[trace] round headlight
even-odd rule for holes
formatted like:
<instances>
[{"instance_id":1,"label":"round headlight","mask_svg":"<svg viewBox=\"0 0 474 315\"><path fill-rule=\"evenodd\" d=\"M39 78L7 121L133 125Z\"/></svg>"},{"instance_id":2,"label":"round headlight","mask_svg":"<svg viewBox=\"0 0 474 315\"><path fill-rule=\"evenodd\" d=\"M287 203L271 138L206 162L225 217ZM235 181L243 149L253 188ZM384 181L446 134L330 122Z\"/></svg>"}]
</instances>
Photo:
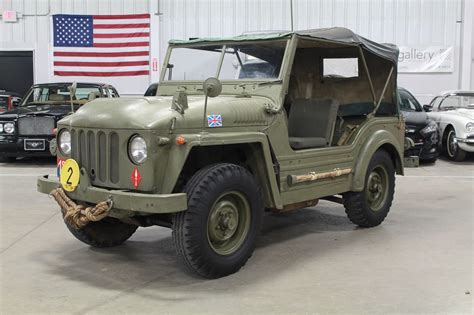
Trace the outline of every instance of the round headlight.
<instances>
[{"instance_id":1,"label":"round headlight","mask_svg":"<svg viewBox=\"0 0 474 315\"><path fill-rule=\"evenodd\" d=\"M141 164L145 162L147 158L147 146L145 140L140 136L133 136L130 141L129 144L129 155L132 162L136 164Z\"/></svg>"},{"instance_id":2,"label":"round headlight","mask_svg":"<svg viewBox=\"0 0 474 315\"><path fill-rule=\"evenodd\" d=\"M5 123L3 126L3 131L8 134L13 134L15 128L13 123Z\"/></svg>"},{"instance_id":3,"label":"round headlight","mask_svg":"<svg viewBox=\"0 0 474 315\"><path fill-rule=\"evenodd\" d=\"M69 131L68 130L64 130L60 132L58 139L60 151L65 155L69 155L71 152L71 135Z\"/></svg>"},{"instance_id":4,"label":"round headlight","mask_svg":"<svg viewBox=\"0 0 474 315\"><path fill-rule=\"evenodd\" d=\"M0 124L0 133L3 133L3 124Z\"/></svg>"}]
</instances>

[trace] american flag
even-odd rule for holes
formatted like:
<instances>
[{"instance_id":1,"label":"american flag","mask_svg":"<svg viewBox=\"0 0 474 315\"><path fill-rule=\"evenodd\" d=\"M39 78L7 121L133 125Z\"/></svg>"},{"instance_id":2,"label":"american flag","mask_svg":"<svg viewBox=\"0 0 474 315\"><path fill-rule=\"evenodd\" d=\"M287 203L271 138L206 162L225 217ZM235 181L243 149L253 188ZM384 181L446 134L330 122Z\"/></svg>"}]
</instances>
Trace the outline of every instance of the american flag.
<instances>
[{"instance_id":1,"label":"american flag","mask_svg":"<svg viewBox=\"0 0 474 315\"><path fill-rule=\"evenodd\" d=\"M149 75L149 50L150 28L150 14L120 15L64 15L53 15L53 70L55 76L83 76L96 77L129 76Z\"/></svg>"}]
</instances>

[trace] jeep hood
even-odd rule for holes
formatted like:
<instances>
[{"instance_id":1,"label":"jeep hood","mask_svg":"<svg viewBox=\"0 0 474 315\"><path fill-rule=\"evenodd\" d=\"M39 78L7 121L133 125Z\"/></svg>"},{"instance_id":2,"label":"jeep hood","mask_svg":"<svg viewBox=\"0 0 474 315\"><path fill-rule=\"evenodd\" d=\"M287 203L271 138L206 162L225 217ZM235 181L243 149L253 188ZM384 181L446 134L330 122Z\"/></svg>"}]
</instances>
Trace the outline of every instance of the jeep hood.
<instances>
[{"instance_id":1,"label":"jeep hood","mask_svg":"<svg viewBox=\"0 0 474 315\"><path fill-rule=\"evenodd\" d=\"M188 96L188 106L183 115L171 108L172 96L158 96L152 97L105 99L97 99L88 103L80 108L77 112L61 120L58 124L76 127L106 129L132 129L136 130L145 129L168 129L172 119L176 119L175 129L186 129L199 128L203 126L204 96ZM268 124L270 116L265 110L265 106L270 100L261 97L243 98L238 98L234 96L221 96L208 99L207 115L221 115L222 121L222 127L262 125Z\"/></svg>"}]
</instances>

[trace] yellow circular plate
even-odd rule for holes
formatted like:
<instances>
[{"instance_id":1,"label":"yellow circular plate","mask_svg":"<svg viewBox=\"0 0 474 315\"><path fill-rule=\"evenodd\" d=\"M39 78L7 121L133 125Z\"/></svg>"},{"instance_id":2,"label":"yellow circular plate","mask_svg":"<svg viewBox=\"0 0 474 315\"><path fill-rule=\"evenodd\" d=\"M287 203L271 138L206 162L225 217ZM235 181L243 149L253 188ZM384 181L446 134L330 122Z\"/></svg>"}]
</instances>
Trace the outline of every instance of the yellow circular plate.
<instances>
[{"instance_id":1,"label":"yellow circular plate","mask_svg":"<svg viewBox=\"0 0 474 315\"><path fill-rule=\"evenodd\" d=\"M64 190L71 192L75 191L79 183L80 177L80 171L78 163L73 159L67 159L61 169L60 176L60 182Z\"/></svg>"}]
</instances>

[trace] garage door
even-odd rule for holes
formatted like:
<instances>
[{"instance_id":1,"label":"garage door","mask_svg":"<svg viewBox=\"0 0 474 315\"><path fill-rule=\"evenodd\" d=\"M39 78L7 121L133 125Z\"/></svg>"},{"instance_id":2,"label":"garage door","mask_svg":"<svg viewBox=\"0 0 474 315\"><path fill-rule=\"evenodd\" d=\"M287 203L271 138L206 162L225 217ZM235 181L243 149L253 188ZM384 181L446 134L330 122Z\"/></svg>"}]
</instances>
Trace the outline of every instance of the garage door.
<instances>
[{"instance_id":1,"label":"garage door","mask_svg":"<svg viewBox=\"0 0 474 315\"><path fill-rule=\"evenodd\" d=\"M33 83L33 51L0 51L0 74L0 90L5 90L19 93L24 95Z\"/></svg>"}]
</instances>

